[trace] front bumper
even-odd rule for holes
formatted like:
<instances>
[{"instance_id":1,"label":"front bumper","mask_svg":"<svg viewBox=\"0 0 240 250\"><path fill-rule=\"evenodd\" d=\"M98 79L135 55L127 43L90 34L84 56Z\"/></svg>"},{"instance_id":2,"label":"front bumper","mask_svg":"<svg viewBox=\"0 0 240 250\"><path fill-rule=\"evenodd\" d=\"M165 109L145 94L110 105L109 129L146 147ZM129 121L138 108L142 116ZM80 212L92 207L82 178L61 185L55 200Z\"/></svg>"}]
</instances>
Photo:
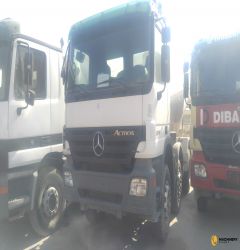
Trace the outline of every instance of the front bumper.
<instances>
[{"instance_id":1,"label":"front bumper","mask_svg":"<svg viewBox=\"0 0 240 250\"><path fill-rule=\"evenodd\" d=\"M157 221L160 213L156 211L156 194L157 190L156 185L156 176L155 171L152 167L152 160L136 159L133 170L130 174L117 174L75 170L71 159L68 159L64 165L64 171L69 171L72 173L73 183L73 187L65 186L65 198L70 202L79 202L83 210L92 209L113 214L120 218L127 214L133 214L145 219L153 221ZM147 194L143 197L130 196L129 191L131 180L134 178L145 178L147 181Z\"/></svg>"},{"instance_id":2,"label":"front bumper","mask_svg":"<svg viewBox=\"0 0 240 250\"><path fill-rule=\"evenodd\" d=\"M229 197L233 198L240 199L240 166L230 166L219 164L208 162L201 151L197 151L199 152L194 152L191 161L191 184L194 189L197 196L212 197L220 198L221 197ZM193 168L194 164L202 164L206 167L207 177L205 178L195 176Z\"/></svg>"}]
</instances>

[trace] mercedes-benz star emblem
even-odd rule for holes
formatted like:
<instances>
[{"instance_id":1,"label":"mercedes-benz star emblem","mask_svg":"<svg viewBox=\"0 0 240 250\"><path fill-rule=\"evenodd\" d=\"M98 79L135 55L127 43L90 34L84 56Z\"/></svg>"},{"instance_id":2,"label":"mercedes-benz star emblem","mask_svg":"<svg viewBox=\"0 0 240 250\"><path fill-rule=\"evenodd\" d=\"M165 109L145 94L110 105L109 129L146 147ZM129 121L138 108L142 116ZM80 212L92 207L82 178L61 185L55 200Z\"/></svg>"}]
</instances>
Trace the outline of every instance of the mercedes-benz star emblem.
<instances>
[{"instance_id":1,"label":"mercedes-benz star emblem","mask_svg":"<svg viewBox=\"0 0 240 250\"><path fill-rule=\"evenodd\" d=\"M96 132L93 138L93 150L95 155L99 157L103 154L104 150L104 138L102 133L98 131L99 132Z\"/></svg>"},{"instance_id":2,"label":"mercedes-benz star emblem","mask_svg":"<svg viewBox=\"0 0 240 250\"><path fill-rule=\"evenodd\" d=\"M240 131L238 131L234 133L232 139L232 145L233 149L235 152L240 154Z\"/></svg>"}]
</instances>

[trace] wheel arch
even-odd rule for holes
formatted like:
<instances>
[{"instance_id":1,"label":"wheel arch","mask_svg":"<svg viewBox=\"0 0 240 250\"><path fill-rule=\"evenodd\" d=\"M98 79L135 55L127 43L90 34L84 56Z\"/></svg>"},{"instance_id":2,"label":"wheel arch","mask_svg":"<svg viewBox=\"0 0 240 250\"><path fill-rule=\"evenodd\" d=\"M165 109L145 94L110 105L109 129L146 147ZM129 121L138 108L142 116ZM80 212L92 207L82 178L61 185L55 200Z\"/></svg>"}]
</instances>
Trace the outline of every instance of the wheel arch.
<instances>
[{"instance_id":1,"label":"wheel arch","mask_svg":"<svg viewBox=\"0 0 240 250\"><path fill-rule=\"evenodd\" d=\"M40 164L40 166L38 172L40 172L44 169L48 169L50 167L54 167L60 171L61 173L62 171L63 164L62 153L60 152L52 152L45 155Z\"/></svg>"}]
</instances>

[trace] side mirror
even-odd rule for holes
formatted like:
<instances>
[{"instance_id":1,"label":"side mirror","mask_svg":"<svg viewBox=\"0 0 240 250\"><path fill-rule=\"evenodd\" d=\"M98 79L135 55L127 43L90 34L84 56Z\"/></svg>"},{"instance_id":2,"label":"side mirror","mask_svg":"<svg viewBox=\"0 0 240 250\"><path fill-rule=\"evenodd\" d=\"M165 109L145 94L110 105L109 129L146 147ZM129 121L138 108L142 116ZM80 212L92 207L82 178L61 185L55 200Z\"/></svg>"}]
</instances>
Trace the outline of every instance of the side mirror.
<instances>
[{"instance_id":1,"label":"side mirror","mask_svg":"<svg viewBox=\"0 0 240 250\"><path fill-rule=\"evenodd\" d=\"M23 110L25 110L28 106L29 105L33 106L34 104L35 97L36 95L34 91L32 90L28 90L25 96L26 107L25 105L25 107L18 107L17 110L17 115L20 116Z\"/></svg>"},{"instance_id":2,"label":"side mirror","mask_svg":"<svg viewBox=\"0 0 240 250\"><path fill-rule=\"evenodd\" d=\"M170 80L170 47L167 45L162 45L161 52L161 81L165 83L169 82Z\"/></svg>"},{"instance_id":3,"label":"side mirror","mask_svg":"<svg viewBox=\"0 0 240 250\"><path fill-rule=\"evenodd\" d=\"M26 92L25 100L27 104L33 106L34 105L34 101L36 96L35 92L32 90L28 90L27 94Z\"/></svg>"},{"instance_id":4,"label":"side mirror","mask_svg":"<svg viewBox=\"0 0 240 250\"><path fill-rule=\"evenodd\" d=\"M20 42L20 44L23 44L25 49L27 50L24 56L24 80L27 86L25 97L26 106L17 108L17 115L20 116L23 110L25 110L28 106L29 105L33 106L34 105L35 93L34 91L30 89L30 86L32 86L33 75L32 68L33 62L32 53L31 55L29 44L25 42Z\"/></svg>"},{"instance_id":5,"label":"side mirror","mask_svg":"<svg viewBox=\"0 0 240 250\"><path fill-rule=\"evenodd\" d=\"M30 51L28 47L28 52L27 52L25 57L24 58L24 71L25 81L28 87L32 84L32 54L31 56Z\"/></svg>"},{"instance_id":6,"label":"side mirror","mask_svg":"<svg viewBox=\"0 0 240 250\"><path fill-rule=\"evenodd\" d=\"M162 30L162 43L166 44L170 42L171 38L171 32L169 27L164 27Z\"/></svg>"},{"instance_id":7,"label":"side mirror","mask_svg":"<svg viewBox=\"0 0 240 250\"><path fill-rule=\"evenodd\" d=\"M189 96L189 77L188 73L185 73L184 76L184 91L183 89L184 93L183 92L184 95L184 99L188 98Z\"/></svg>"},{"instance_id":8,"label":"side mirror","mask_svg":"<svg viewBox=\"0 0 240 250\"><path fill-rule=\"evenodd\" d=\"M189 63L185 62L187 63L184 63L183 69L184 75L184 82L183 91L184 99L188 98L189 96Z\"/></svg>"},{"instance_id":9,"label":"side mirror","mask_svg":"<svg viewBox=\"0 0 240 250\"><path fill-rule=\"evenodd\" d=\"M69 45L69 43L64 57L64 58L61 71L61 76L63 80L63 84L65 84L66 80L67 80L67 78L68 64L67 66L68 62L69 48L70 48Z\"/></svg>"}]
</instances>

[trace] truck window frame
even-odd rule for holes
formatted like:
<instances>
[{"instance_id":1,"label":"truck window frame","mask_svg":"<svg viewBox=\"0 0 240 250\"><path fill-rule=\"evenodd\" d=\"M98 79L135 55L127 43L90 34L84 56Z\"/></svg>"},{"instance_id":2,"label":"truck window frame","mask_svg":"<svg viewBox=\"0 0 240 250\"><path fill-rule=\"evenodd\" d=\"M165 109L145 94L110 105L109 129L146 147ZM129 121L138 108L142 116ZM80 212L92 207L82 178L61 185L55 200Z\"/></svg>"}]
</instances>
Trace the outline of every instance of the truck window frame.
<instances>
[{"instance_id":1,"label":"truck window frame","mask_svg":"<svg viewBox=\"0 0 240 250\"><path fill-rule=\"evenodd\" d=\"M66 103L78 102L83 101L113 98L121 97L125 97L139 95L144 95L148 94L151 90L153 85L154 79L154 23L155 23L153 14L149 15L144 14L143 16L148 22L146 28L148 25L149 44L149 53L150 61L149 59L150 71L150 76L145 85L131 86L127 89L121 86L114 88L97 88L98 91L93 91L92 92L93 88L89 88L89 90L83 90L81 94L82 95L78 95L77 91L71 91L71 85L69 82L69 71L68 76L66 82L67 82L65 90L65 99ZM70 38L70 55L73 48L77 42L78 38L81 34L81 30L75 32ZM125 57L123 61L124 65L131 63L133 60L133 55ZM69 59L68 61L68 67L69 65Z\"/></svg>"},{"instance_id":2,"label":"truck window frame","mask_svg":"<svg viewBox=\"0 0 240 250\"><path fill-rule=\"evenodd\" d=\"M47 98L47 57L45 52L41 50L34 48L30 47L30 53L34 61L36 62L36 58L41 58L37 55L39 55L43 56L44 65L40 67L42 68L39 70L39 68L36 70L34 71L40 72L38 71L42 70L42 72L43 76L41 77L44 82L42 83L40 87L43 87L44 85L44 90L41 92L44 94L40 95L37 95L40 93L35 91L35 89L37 88L33 89L33 68L32 71L32 80L30 84L29 89L34 90L35 92L36 94L36 100L43 100ZM16 77L17 73L16 72L17 68L17 64L19 53L19 48L26 48L26 46L19 44L18 44L16 48L16 56L14 73L13 92L15 100L24 100L24 95L26 91L23 90L22 93L22 97L16 95ZM21 86L25 86L26 84L25 80L23 79L22 79L24 85ZM21 73L23 73L24 69L24 64ZM39 62L37 62L37 67L39 67ZM39 80L37 80L37 84L39 84ZM24 74L22 77L24 78ZM36 84L35 87L37 86Z\"/></svg>"}]
</instances>

